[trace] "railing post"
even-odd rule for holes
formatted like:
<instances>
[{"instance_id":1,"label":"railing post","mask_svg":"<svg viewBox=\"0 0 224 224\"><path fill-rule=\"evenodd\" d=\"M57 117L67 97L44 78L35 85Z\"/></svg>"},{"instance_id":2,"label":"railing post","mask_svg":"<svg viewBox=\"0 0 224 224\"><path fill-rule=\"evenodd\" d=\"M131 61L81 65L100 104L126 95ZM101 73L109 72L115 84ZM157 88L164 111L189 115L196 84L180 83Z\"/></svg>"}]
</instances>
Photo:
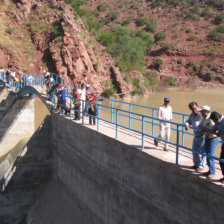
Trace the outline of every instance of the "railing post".
<instances>
[{"instance_id":1,"label":"railing post","mask_svg":"<svg viewBox=\"0 0 224 224\"><path fill-rule=\"evenodd\" d=\"M84 112L85 108L84 107L84 101L82 99L82 113L81 111L82 115L82 125L84 125Z\"/></svg>"},{"instance_id":2,"label":"railing post","mask_svg":"<svg viewBox=\"0 0 224 224\"><path fill-rule=\"evenodd\" d=\"M52 111L54 111L54 94L52 94L52 100L51 98L52 102Z\"/></svg>"},{"instance_id":3,"label":"railing post","mask_svg":"<svg viewBox=\"0 0 224 224\"><path fill-rule=\"evenodd\" d=\"M36 83L36 74L35 72L33 76L34 78L34 84L33 84L35 87Z\"/></svg>"},{"instance_id":4,"label":"railing post","mask_svg":"<svg viewBox=\"0 0 224 224\"><path fill-rule=\"evenodd\" d=\"M154 120L155 116L155 109L153 109L152 114L153 119L152 120L152 136L154 137L155 130L153 129L155 129L155 125L153 124L155 124Z\"/></svg>"},{"instance_id":5,"label":"railing post","mask_svg":"<svg viewBox=\"0 0 224 224\"><path fill-rule=\"evenodd\" d=\"M144 139L145 135L144 137L145 123L145 118L146 117L142 116L142 151L144 148Z\"/></svg>"},{"instance_id":6,"label":"railing post","mask_svg":"<svg viewBox=\"0 0 224 224\"><path fill-rule=\"evenodd\" d=\"M111 121L113 124L113 113L114 109L113 111L114 103L114 102L115 101L111 100Z\"/></svg>"},{"instance_id":7,"label":"railing post","mask_svg":"<svg viewBox=\"0 0 224 224\"><path fill-rule=\"evenodd\" d=\"M179 155L179 125L177 125L177 133L176 146L176 165L178 165Z\"/></svg>"},{"instance_id":8,"label":"railing post","mask_svg":"<svg viewBox=\"0 0 224 224\"><path fill-rule=\"evenodd\" d=\"M118 139L118 130L119 116L118 118L119 114L119 109L116 109L116 139Z\"/></svg>"},{"instance_id":9,"label":"railing post","mask_svg":"<svg viewBox=\"0 0 224 224\"><path fill-rule=\"evenodd\" d=\"M185 128L183 125L182 130L182 146L184 146L185 140ZM186 119L184 114L183 117L183 121L182 122L184 125L186 120L184 119Z\"/></svg>"},{"instance_id":10,"label":"railing post","mask_svg":"<svg viewBox=\"0 0 224 224\"><path fill-rule=\"evenodd\" d=\"M132 113L131 115L132 109L132 104L130 104L129 107L129 127L131 130L131 121Z\"/></svg>"},{"instance_id":11,"label":"railing post","mask_svg":"<svg viewBox=\"0 0 224 224\"><path fill-rule=\"evenodd\" d=\"M70 109L69 116L70 114L70 119L72 119L72 100L70 96Z\"/></svg>"},{"instance_id":12,"label":"railing post","mask_svg":"<svg viewBox=\"0 0 224 224\"><path fill-rule=\"evenodd\" d=\"M62 104L61 103L62 103L60 98L60 107L59 113L61 116L62 112ZM61 96L60 95L60 97L61 97Z\"/></svg>"},{"instance_id":13,"label":"railing post","mask_svg":"<svg viewBox=\"0 0 224 224\"><path fill-rule=\"evenodd\" d=\"M99 121L100 115L100 107L99 109L100 106L98 102L98 97L97 99L97 131L99 131L99 125L100 119Z\"/></svg>"}]
</instances>

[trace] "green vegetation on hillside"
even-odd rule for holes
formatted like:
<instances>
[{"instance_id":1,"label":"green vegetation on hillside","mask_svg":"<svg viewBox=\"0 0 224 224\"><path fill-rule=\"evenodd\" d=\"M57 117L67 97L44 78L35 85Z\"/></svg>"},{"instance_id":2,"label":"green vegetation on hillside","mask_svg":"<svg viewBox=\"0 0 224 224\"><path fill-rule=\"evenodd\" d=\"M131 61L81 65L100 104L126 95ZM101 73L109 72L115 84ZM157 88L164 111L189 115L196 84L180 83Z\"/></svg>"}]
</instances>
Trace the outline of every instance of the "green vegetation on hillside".
<instances>
[{"instance_id":1,"label":"green vegetation on hillside","mask_svg":"<svg viewBox=\"0 0 224 224\"><path fill-rule=\"evenodd\" d=\"M211 6L217 9L218 10L223 10L224 8L224 0L185 0L179 1L181 0L149 0L150 3L151 1L151 6L154 7L158 7L158 6L162 7L175 6L182 6L184 8L196 6L201 5L203 6L204 4L208 6Z\"/></svg>"},{"instance_id":2,"label":"green vegetation on hillside","mask_svg":"<svg viewBox=\"0 0 224 224\"><path fill-rule=\"evenodd\" d=\"M223 25L221 26L220 26L212 30L207 37L209 39L207 40L219 41L217 42L224 41L224 25Z\"/></svg>"},{"instance_id":3,"label":"green vegetation on hillside","mask_svg":"<svg viewBox=\"0 0 224 224\"><path fill-rule=\"evenodd\" d=\"M158 57L162 54L171 55L175 54L175 50L183 50L178 48L180 42L185 42L183 46L203 52L205 55L214 56L222 53L223 49L221 46L224 39L224 14L222 11L224 8L224 0L148 0L148 6L150 10L144 11L142 1L138 1L138 7L136 2L129 0L113 5L109 2L102 2L96 6L90 6L86 4L85 7L80 7L86 0L65 0L70 3L76 11L76 17L80 16L86 24L86 26L95 36L100 43L105 46L105 50L111 54L116 64L124 74L125 80L133 85L135 94L141 92L142 82L144 87L152 86L151 82L157 82L156 75L149 75L145 76L139 75L134 80L130 80L127 72L137 70L143 75L145 72L145 64L156 70L162 68L163 60L159 58L154 59L150 66L150 55ZM168 64L168 60L164 61L165 65L173 72L181 72L185 70L185 60L175 59L178 63L172 66ZM168 78L164 80L164 85L170 86L174 86L176 80L172 78ZM189 68L195 76L199 76L200 70L196 65ZM207 76L201 78L204 80L211 80L217 75L208 72ZM110 95L114 90L109 86L106 95ZM218 42L213 44L213 48L206 47L210 45L208 41ZM167 21L163 23L165 17L171 18L171 22ZM150 51L155 43L155 48L151 53Z\"/></svg>"},{"instance_id":4,"label":"green vegetation on hillside","mask_svg":"<svg viewBox=\"0 0 224 224\"><path fill-rule=\"evenodd\" d=\"M151 50L154 39L151 33L144 31L138 31L130 29L126 27L119 26L115 26L114 29L105 31L100 31L98 35L99 40L103 45L107 47L108 50L115 59L116 64L122 72L133 70L141 70L145 63L144 58L146 54L147 49Z\"/></svg>"}]
</instances>

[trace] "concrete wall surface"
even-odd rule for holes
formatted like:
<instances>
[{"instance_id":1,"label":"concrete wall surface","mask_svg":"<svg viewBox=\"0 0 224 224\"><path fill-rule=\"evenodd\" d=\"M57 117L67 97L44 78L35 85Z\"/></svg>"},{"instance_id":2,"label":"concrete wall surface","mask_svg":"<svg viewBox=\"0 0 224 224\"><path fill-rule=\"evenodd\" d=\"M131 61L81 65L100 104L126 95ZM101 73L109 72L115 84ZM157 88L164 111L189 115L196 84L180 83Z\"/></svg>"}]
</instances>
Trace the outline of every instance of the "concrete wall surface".
<instances>
[{"instance_id":1,"label":"concrete wall surface","mask_svg":"<svg viewBox=\"0 0 224 224\"><path fill-rule=\"evenodd\" d=\"M4 160L0 164L0 224L21 224L25 222L21 222L26 216L30 208L34 203L51 175L51 165L50 130L50 119L51 118L47 117L39 128L34 134L25 147L21 152L20 148L10 151ZM8 168L7 172L1 173L7 168ZM9 163L11 167L7 167Z\"/></svg>"},{"instance_id":2,"label":"concrete wall surface","mask_svg":"<svg viewBox=\"0 0 224 224\"><path fill-rule=\"evenodd\" d=\"M105 224L176 224L189 224L193 223L208 224L220 224L224 222L224 188L199 177L191 172L153 157L135 148L87 128L58 115L52 115L51 120L51 140L53 171L55 179L59 181L69 195L74 195L97 217ZM77 223L72 221L62 223Z\"/></svg>"},{"instance_id":3,"label":"concrete wall surface","mask_svg":"<svg viewBox=\"0 0 224 224\"><path fill-rule=\"evenodd\" d=\"M102 224L98 217L95 216L87 206L79 200L75 194L68 193L65 188L63 184L59 181L51 177L43 191L39 196L38 199L34 205L30 210L26 218L26 223L31 224L65 224L69 223L80 224Z\"/></svg>"},{"instance_id":4,"label":"concrete wall surface","mask_svg":"<svg viewBox=\"0 0 224 224\"><path fill-rule=\"evenodd\" d=\"M0 103L4 100L5 100L8 94L8 89L6 88L2 88L0 85Z\"/></svg>"},{"instance_id":5,"label":"concrete wall surface","mask_svg":"<svg viewBox=\"0 0 224 224\"><path fill-rule=\"evenodd\" d=\"M17 99L11 106L6 114L0 121L0 157L4 156L5 155L16 146L18 142L22 139L26 138L31 137L35 130L34 121L35 117L34 108L34 103L35 99L30 100L28 99Z\"/></svg>"}]
</instances>

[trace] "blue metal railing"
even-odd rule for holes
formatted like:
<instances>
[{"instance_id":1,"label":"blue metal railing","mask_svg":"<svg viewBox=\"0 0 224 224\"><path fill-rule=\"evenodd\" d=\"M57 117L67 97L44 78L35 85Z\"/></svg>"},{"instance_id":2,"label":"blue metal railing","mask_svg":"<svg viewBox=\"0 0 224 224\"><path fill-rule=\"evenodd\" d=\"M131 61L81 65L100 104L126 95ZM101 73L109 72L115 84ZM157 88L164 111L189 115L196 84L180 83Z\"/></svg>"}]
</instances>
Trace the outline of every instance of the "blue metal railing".
<instances>
[{"instance_id":1,"label":"blue metal railing","mask_svg":"<svg viewBox=\"0 0 224 224\"><path fill-rule=\"evenodd\" d=\"M180 148L196 153L207 156L207 154L194 151L190 148L185 146L185 139L186 135L193 136L193 133L185 131L185 122L189 115L183 113L173 112L174 115L179 116L182 122L181 123L169 121L162 120L156 117L157 108L140 105L101 97L97 97L96 103L91 103L96 105L97 111L97 116L87 115L93 117L97 120L97 129L99 132L100 125L100 121L102 121L115 125L115 138L118 139L119 127L132 131L141 135L141 148L144 149L145 147L145 137L154 138L172 145L176 146L176 164L178 164L179 154ZM0 79L5 80L9 88L14 89L18 91L22 88L28 85L34 86L41 87L41 91L47 91L45 87L45 80L43 76L39 74L33 73L29 73L22 76L19 82L15 82L12 78L8 79L3 71L0 75ZM173 126L172 130L176 131L176 141L167 141L158 137L155 137L155 128L160 126L160 122L164 122L169 123ZM54 73L51 73L51 76L57 84L62 83L66 86L67 90L67 96L69 105L68 110L70 119L72 119L72 111L78 111L77 109L72 108L73 102L75 100L72 96L72 87L68 81ZM133 108L143 108L148 110L150 115L134 112ZM51 100L52 104L52 111L56 110L55 109L55 96L56 95L52 94L48 96ZM141 122L140 131L133 123L135 122ZM84 126L84 114L88 112L84 111L80 111L82 115L82 123ZM59 113L62 114L62 108L64 107L60 102L59 107ZM122 124L121 118L128 119L127 124ZM110 114L108 119L106 119L102 112L108 113ZM218 157L209 156L211 158L224 162L224 160L220 160ZM147 127L151 127L151 134L146 132ZM83 105L83 109L86 102L80 99L79 99ZM122 108L123 104L129 108L126 110ZM117 106L114 104L118 104Z\"/></svg>"}]
</instances>

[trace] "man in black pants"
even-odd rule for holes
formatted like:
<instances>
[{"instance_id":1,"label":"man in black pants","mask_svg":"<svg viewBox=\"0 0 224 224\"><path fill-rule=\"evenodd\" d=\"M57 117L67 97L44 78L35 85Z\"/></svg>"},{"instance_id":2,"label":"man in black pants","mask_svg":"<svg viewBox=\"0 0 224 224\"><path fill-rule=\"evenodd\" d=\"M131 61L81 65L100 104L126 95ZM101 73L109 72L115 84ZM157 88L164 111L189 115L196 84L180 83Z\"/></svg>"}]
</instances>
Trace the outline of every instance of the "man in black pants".
<instances>
[{"instance_id":1,"label":"man in black pants","mask_svg":"<svg viewBox=\"0 0 224 224\"><path fill-rule=\"evenodd\" d=\"M210 116L210 120L211 118L215 124L213 128L213 132L218 136L220 136L221 139L224 143L224 117L220 114L217 112L212 112ZM220 166L222 171L223 177L223 178L220 179L220 182L224 184L224 167L224 163L220 161ZM223 142L221 149L220 159L223 159L224 161L224 144Z\"/></svg>"}]
</instances>

